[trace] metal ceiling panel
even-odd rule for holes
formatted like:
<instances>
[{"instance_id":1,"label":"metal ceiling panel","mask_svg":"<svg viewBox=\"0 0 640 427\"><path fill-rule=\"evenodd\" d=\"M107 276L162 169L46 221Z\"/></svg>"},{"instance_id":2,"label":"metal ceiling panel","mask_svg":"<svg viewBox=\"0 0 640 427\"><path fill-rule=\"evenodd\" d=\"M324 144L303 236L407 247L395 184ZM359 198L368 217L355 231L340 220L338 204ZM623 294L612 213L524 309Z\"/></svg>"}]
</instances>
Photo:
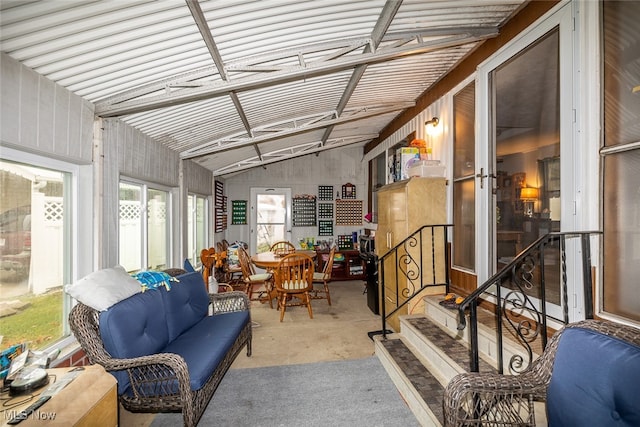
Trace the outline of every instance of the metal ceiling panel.
<instances>
[{"instance_id":1,"label":"metal ceiling panel","mask_svg":"<svg viewBox=\"0 0 640 427\"><path fill-rule=\"evenodd\" d=\"M324 0L200 1L196 0L40 1L2 0L0 7L0 49L37 72L96 104L96 114L105 117L117 117L149 136L221 175L321 150L371 141L403 109L415 104L416 99L482 41L498 34L499 28L526 2L517 0L459 0L437 1L411 0Z\"/></svg>"}]
</instances>

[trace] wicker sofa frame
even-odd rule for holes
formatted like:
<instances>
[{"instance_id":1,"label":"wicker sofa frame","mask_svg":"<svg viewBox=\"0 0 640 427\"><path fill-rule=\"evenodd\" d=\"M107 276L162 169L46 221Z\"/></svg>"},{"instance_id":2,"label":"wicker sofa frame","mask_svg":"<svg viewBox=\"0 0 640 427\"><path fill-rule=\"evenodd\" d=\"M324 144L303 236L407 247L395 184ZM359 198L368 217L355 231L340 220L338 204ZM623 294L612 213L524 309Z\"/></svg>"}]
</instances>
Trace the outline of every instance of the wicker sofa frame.
<instances>
[{"instance_id":1,"label":"wicker sofa frame","mask_svg":"<svg viewBox=\"0 0 640 427\"><path fill-rule=\"evenodd\" d=\"M107 371L127 370L133 391L132 395L120 395L119 400L123 407L131 412L156 413L161 412L182 412L185 426L196 426L222 379L241 350L246 344L247 356L251 356L252 331L250 322L243 328L232 346L206 383L200 390L191 390L188 368L182 356L171 353L162 353L127 359L115 359L105 350L99 328L99 312L79 302L70 312L69 321L71 329L92 364L102 365ZM218 294L209 294L209 301L215 315L237 311L249 310L250 303L247 296L242 292L227 292ZM167 392L170 384L175 384L176 380L179 385L179 394L171 394Z\"/></svg>"},{"instance_id":2,"label":"wicker sofa frame","mask_svg":"<svg viewBox=\"0 0 640 427\"><path fill-rule=\"evenodd\" d=\"M596 331L605 335L611 336L636 345L640 345L640 334L637 328L608 321L586 320L567 325L554 334L550 339L542 355L532 363L530 367L520 375L504 375L493 373L460 373L452 379L445 389L443 402L444 418L444 425L449 427L458 426L527 426L536 427L534 407L534 401L546 401L546 392L551 379L555 355L563 332L569 328L577 327Z\"/></svg>"}]
</instances>

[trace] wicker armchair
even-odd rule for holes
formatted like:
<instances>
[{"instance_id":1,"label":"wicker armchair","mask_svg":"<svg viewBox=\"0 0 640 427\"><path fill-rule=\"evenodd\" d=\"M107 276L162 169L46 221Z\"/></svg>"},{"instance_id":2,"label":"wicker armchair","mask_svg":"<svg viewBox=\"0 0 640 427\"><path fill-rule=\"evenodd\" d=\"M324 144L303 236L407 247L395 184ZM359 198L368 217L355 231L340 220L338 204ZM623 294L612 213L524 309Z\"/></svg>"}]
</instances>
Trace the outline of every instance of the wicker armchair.
<instances>
[{"instance_id":1,"label":"wicker armchair","mask_svg":"<svg viewBox=\"0 0 640 427\"><path fill-rule=\"evenodd\" d=\"M551 380L554 361L562 333L570 328L578 328L589 329L640 346L640 334L637 328L606 321L586 320L568 325L553 335L542 355L525 371L517 376L488 373L465 373L455 376L446 387L443 402L444 426L535 426L534 401L546 401L547 388Z\"/></svg>"},{"instance_id":2,"label":"wicker armchair","mask_svg":"<svg viewBox=\"0 0 640 427\"><path fill-rule=\"evenodd\" d=\"M182 412L185 426L196 426L223 377L243 347L247 346L247 356L251 356L251 344L252 332L250 324L242 330L232 347L225 355L218 365L214 373L203 387L195 391L191 389L189 372L184 359L180 355L172 353L160 353L125 359L115 359L106 351L100 333L98 311L81 303L77 303L72 309L69 316L69 323L73 333L92 364L99 364L109 371L126 371L131 385L132 393L119 395L119 401L125 409L131 412L155 413L162 412ZM246 295L241 292L226 292L218 294L209 294L209 299L214 315L224 313L249 310L250 304ZM170 391L177 382L180 393L174 393Z\"/></svg>"}]
</instances>

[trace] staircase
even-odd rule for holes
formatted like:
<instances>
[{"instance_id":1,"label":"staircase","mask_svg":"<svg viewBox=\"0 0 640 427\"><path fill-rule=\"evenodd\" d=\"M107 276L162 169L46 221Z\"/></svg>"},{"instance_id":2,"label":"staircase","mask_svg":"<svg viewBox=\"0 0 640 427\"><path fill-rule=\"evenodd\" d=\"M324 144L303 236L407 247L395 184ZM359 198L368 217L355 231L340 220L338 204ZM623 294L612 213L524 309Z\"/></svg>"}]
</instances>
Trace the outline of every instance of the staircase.
<instances>
[{"instance_id":1,"label":"staircase","mask_svg":"<svg viewBox=\"0 0 640 427\"><path fill-rule=\"evenodd\" d=\"M400 321L400 332L387 335L386 340L380 335L374 337L376 354L417 419L422 426L441 426L443 421L442 400L444 387L457 374L469 370L470 362L468 328L461 331L457 330L458 321L457 317L458 311L445 308L439 305L443 295L425 297L424 313L401 316ZM479 308L478 313L478 344L480 356L480 372L497 372L496 351L497 353L496 334L492 322L493 315ZM524 352L523 348L517 346L511 339L506 339L503 344L506 358ZM536 419L541 426L547 425L543 403L539 403Z\"/></svg>"},{"instance_id":2,"label":"staircase","mask_svg":"<svg viewBox=\"0 0 640 427\"><path fill-rule=\"evenodd\" d=\"M581 286L584 299L584 319L593 318L594 306L590 238L599 236L599 231L568 232L550 233L537 239L500 270L466 296L457 309L451 310L438 305L444 295L426 295L437 289L449 289L448 260L447 251L434 249L446 247L447 238L446 225L423 226L382 256L378 261L382 307L382 336L374 336L376 353L418 421L424 426L441 426L443 421L442 401L444 388L456 374L467 371L482 372L500 372L516 374L526 369L542 352L547 343L548 334L569 323L567 275L567 247L571 248L574 261L582 270L581 284L579 277L571 278L577 281L573 286ZM562 315L553 315L547 311L547 301L561 298ZM544 403L539 403L536 410L537 425L546 425ZM495 302L495 312L489 312L480 307L485 297ZM424 313L402 315L421 305L415 302L424 300ZM398 333L393 334L386 333L388 320L398 315L393 327ZM438 281L443 264L445 283ZM430 243L431 252L422 249L425 241ZM424 262L424 253L431 254L430 262ZM458 319L459 312L465 312L465 317ZM444 254L444 261L438 257L438 253ZM547 282L557 284L548 287Z\"/></svg>"}]
</instances>

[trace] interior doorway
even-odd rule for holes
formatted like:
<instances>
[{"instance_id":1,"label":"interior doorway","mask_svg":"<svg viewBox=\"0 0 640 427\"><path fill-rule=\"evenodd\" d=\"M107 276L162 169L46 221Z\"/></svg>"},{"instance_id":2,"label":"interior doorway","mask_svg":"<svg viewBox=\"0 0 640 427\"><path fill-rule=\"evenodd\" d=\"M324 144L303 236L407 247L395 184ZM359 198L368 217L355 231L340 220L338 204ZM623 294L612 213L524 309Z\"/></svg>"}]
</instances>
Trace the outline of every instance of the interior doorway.
<instances>
[{"instance_id":1,"label":"interior doorway","mask_svg":"<svg viewBox=\"0 0 640 427\"><path fill-rule=\"evenodd\" d=\"M268 251L273 243L284 240L291 241L291 190L288 188L251 188L251 245L249 249L251 253L259 253Z\"/></svg>"}]
</instances>

